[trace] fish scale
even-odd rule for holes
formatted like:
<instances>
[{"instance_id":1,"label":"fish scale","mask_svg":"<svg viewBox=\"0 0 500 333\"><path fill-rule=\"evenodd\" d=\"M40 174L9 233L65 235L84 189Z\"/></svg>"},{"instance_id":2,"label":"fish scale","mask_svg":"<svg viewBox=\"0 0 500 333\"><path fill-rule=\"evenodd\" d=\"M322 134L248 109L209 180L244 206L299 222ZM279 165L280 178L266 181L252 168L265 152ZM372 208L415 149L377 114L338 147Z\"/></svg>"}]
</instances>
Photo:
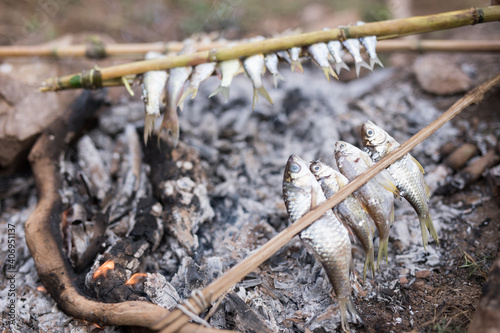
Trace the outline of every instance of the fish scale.
<instances>
[{"instance_id":1,"label":"fish scale","mask_svg":"<svg viewBox=\"0 0 500 333\"><path fill-rule=\"evenodd\" d=\"M350 297L351 291L349 276L351 257L351 243L346 229L330 210L299 234L302 241L324 268L335 292L341 313L341 326L345 331L349 331L348 313L354 323L361 323L362 321ZM295 155L291 155L286 165L283 183L283 197L291 222L295 222L317 205L326 200L320 186L304 161Z\"/></svg>"}]
</instances>

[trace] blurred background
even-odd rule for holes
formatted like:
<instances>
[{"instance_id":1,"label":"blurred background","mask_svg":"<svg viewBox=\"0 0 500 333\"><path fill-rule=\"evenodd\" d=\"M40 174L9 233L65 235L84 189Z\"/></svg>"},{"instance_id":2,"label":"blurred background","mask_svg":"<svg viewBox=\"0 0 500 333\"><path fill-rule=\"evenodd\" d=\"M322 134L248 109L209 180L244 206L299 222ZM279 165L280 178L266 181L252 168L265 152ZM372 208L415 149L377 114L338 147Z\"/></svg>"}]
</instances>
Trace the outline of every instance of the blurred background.
<instances>
[{"instance_id":1,"label":"blurred background","mask_svg":"<svg viewBox=\"0 0 500 333\"><path fill-rule=\"evenodd\" d=\"M0 2L0 45L26 45L42 43L69 33L92 32L106 33L117 42L145 42L181 40L194 33L220 31L227 39L236 39L260 34L267 37L286 30L300 28L304 32L353 23L360 19L368 22L419 15L424 15L479 6L488 6L490 1L470 0L440 1L424 0L413 1L409 0L354 0L350 1L330 0L311 1L307 0L276 0L272 1L260 0L249 1L239 0L214 0L210 1L188 0L152 0L148 1L114 0L105 1L95 0L4 0Z\"/></svg>"}]
</instances>

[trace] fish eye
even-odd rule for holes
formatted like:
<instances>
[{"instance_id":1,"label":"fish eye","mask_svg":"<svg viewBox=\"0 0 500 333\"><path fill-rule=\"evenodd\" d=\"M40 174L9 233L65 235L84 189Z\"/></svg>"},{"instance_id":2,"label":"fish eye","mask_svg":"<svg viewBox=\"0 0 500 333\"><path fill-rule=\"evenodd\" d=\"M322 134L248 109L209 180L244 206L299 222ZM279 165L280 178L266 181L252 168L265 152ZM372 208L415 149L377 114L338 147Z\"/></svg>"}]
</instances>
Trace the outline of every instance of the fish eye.
<instances>
[{"instance_id":1,"label":"fish eye","mask_svg":"<svg viewBox=\"0 0 500 333\"><path fill-rule=\"evenodd\" d=\"M367 129L366 131L366 135L370 137L372 137L374 134L374 130L370 129Z\"/></svg>"},{"instance_id":2,"label":"fish eye","mask_svg":"<svg viewBox=\"0 0 500 333\"><path fill-rule=\"evenodd\" d=\"M296 173L300 171L301 169L300 165L299 165L296 163L292 163L290 169L292 172Z\"/></svg>"},{"instance_id":3,"label":"fish eye","mask_svg":"<svg viewBox=\"0 0 500 333\"><path fill-rule=\"evenodd\" d=\"M314 165L313 167L313 171L318 171L322 168L318 165Z\"/></svg>"}]
</instances>

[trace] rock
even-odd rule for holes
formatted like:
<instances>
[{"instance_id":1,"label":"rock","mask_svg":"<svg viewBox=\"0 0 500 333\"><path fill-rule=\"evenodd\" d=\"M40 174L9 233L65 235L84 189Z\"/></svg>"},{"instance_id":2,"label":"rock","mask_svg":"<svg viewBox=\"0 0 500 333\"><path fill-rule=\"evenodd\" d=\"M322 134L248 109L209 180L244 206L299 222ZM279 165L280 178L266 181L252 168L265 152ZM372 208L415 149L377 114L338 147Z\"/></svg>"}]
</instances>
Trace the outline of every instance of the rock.
<instances>
[{"instance_id":1,"label":"rock","mask_svg":"<svg viewBox=\"0 0 500 333\"><path fill-rule=\"evenodd\" d=\"M400 277L399 281L400 285L406 285L408 283L408 279L404 276Z\"/></svg>"},{"instance_id":2,"label":"rock","mask_svg":"<svg viewBox=\"0 0 500 333\"><path fill-rule=\"evenodd\" d=\"M417 271L415 274L416 278L420 278L425 279L429 277L431 273L429 270L423 270L421 271Z\"/></svg>"},{"instance_id":3,"label":"rock","mask_svg":"<svg viewBox=\"0 0 500 333\"><path fill-rule=\"evenodd\" d=\"M463 71L460 67L450 62L445 56L435 54L418 57L413 66L413 70L419 83L423 90L430 93L438 95L449 95L459 93L468 90L471 86L471 79Z\"/></svg>"}]
</instances>

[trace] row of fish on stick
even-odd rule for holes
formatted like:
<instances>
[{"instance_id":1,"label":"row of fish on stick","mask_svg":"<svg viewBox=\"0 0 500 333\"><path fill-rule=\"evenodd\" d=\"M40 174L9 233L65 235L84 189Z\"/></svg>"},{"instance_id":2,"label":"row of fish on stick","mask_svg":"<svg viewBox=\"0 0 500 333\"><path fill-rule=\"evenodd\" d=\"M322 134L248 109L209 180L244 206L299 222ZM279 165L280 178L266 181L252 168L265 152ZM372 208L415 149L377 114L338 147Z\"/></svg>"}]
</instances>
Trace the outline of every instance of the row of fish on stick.
<instances>
[{"instance_id":1,"label":"row of fish on stick","mask_svg":"<svg viewBox=\"0 0 500 333\"><path fill-rule=\"evenodd\" d=\"M196 96L199 86L215 72L221 77L220 85L209 97L220 93L226 102L229 98L229 88L234 76L243 72L251 79L254 88L253 103L253 109L260 94L273 105L271 98L263 85L262 76L267 69L273 76L274 86L278 87L278 82L284 80L283 76L278 72L278 64L280 59L290 64L292 71L303 72L301 62L309 57L323 70L328 80L330 75L338 79L338 75L342 68L349 70L343 59L344 53L343 46L353 56L357 75L362 67L372 70L375 64L383 67L376 53L376 36L370 36L358 39L348 39L342 42L338 41L331 41L327 43L317 43L304 48L298 47L267 54L258 54L242 59L233 59L220 62L212 62L200 64L194 67L182 67L172 68L169 72L162 70L145 72L142 77L142 96L145 103L145 122L144 139L146 144L154 129L156 119L160 116L162 107L166 106L160 130L164 130L172 136L173 147L177 145L179 137L179 125L177 107L182 111L185 99L191 95L191 100ZM192 53L196 51L194 43L190 40L186 40L184 49L178 54ZM156 52L148 52L145 60L158 59L166 55ZM361 44L365 48L370 60L369 66L361 56ZM265 37L256 37L249 41L262 41ZM335 72L330 64L335 63ZM365 24L360 20L357 25ZM183 88L189 80L186 89Z\"/></svg>"},{"instance_id":2,"label":"row of fish on stick","mask_svg":"<svg viewBox=\"0 0 500 333\"><path fill-rule=\"evenodd\" d=\"M423 177L424 171L418 161L408 153L353 193L300 233L301 240L323 266L335 292L341 315L341 324L344 331L349 331L348 314L354 323L363 323L351 299L350 272L353 272L349 230L358 238L365 251L365 262L363 276L364 282L367 269L371 270L375 277L374 250L373 240L375 229L379 232L379 243L377 269L384 256L388 261L388 242L390 228L394 220L394 198L405 198L415 209L420 223L424 248L428 245L427 229L438 244L438 237L429 212L430 193ZM291 222L295 222L312 209L320 204L362 173L387 154L399 147L399 143L381 128L367 120L362 126L361 131L364 148L362 150L346 142L338 141L334 147L334 155L339 172L318 160L309 164L296 155L291 155L285 167L283 183L283 197Z\"/></svg>"}]
</instances>

